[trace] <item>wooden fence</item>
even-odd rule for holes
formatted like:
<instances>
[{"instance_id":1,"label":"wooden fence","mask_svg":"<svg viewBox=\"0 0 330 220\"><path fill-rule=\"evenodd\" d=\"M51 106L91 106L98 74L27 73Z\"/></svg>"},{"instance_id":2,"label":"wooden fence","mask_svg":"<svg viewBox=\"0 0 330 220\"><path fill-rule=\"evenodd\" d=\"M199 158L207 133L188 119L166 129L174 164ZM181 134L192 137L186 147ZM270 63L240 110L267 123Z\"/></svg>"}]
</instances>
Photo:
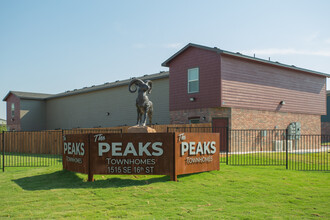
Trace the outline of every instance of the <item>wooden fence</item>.
<instances>
[{"instance_id":1,"label":"wooden fence","mask_svg":"<svg viewBox=\"0 0 330 220\"><path fill-rule=\"evenodd\" d=\"M38 154L43 154L62 155L62 139L63 135L70 134L98 133L126 133L129 126L123 126L121 127L100 128L84 129L60 130L32 131L28 131L6 132L0 134L0 152L4 151L3 150L3 145L4 143L6 153L15 153ZM196 124L164 125L152 125L151 127L155 129L158 132L167 133L168 127L173 128L187 127L196 128L210 127L212 123L206 123L204 124Z\"/></svg>"},{"instance_id":2,"label":"wooden fence","mask_svg":"<svg viewBox=\"0 0 330 220\"><path fill-rule=\"evenodd\" d=\"M209 128L213 126L212 125L211 123L200 123L198 124L178 124L160 125L151 125L150 127L156 130L157 132L162 133L166 133L168 130L168 128L172 128L169 130L173 132L174 128L193 128L191 129L198 128L198 131L200 131L201 127L202 129L204 128L209 130ZM123 133L127 133L127 129L132 126L122 126L118 127L111 127L111 129L121 129ZM103 128L96 128L99 129L105 129Z\"/></svg>"}]
</instances>

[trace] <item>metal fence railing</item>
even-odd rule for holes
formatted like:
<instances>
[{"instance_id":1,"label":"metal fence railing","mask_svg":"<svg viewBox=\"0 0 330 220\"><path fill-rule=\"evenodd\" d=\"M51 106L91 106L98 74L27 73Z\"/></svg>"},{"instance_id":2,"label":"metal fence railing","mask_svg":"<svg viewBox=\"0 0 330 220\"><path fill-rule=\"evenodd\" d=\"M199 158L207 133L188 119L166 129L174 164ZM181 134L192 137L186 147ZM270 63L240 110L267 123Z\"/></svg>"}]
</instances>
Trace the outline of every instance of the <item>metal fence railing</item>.
<instances>
[{"instance_id":1,"label":"metal fence railing","mask_svg":"<svg viewBox=\"0 0 330 220\"><path fill-rule=\"evenodd\" d=\"M329 171L330 159L330 135L288 135L288 130L273 129L275 130L232 130L222 127L167 127L167 132L215 132L220 133L220 162L230 165L249 166L247 165L262 166L286 166L287 169L296 170L304 170ZM110 129L99 128L95 129L80 129L28 132L4 132L0 133L0 169L7 167L24 167L49 166L62 163L62 136L68 134L101 133L122 133L122 129Z\"/></svg>"},{"instance_id":2,"label":"metal fence railing","mask_svg":"<svg viewBox=\"0 0 330 220\"><path fill-rule=\"evenodd\" d=\"M322 135L302 135L298 136L289 136L288 140L287 161L287 169L308 171L310 170L317 171L329 171L329 167L330 163L329 159L330 151L330 136Z\"/></svg>"},{"instance_id":3,"label":"metal fence railing","mask_svg":"<svg viewBox=\"0 0 330 220\"><path fill-rule=\"evenodd\" d=\"M286 158L285 154L286 150L286 130L231 130L229 136L230 140L230 144L228 150L229 157L228 160L228 164L233 165L286 165Z\"/></svg>"},{"instance_id":4,"label":"metal fence railing","mask_svg":"<svg viewBox=\"0 0 330 220\"><path fill-rule=\"evenodd\" d=\"M330 159L329 161L330 151L330 135L289 135L287 129L275 129L269 130L265 129L251 130L230 130L226 128L206 127L188 128L180 127L168 128L168 132L215 132L220 133L220 143L225 146L225 150L220 150L220 162L232 165L237 165L246 166L250 165L257 166L286 166L287 169L296 170L304 170L329 171Z\"/></svg>"}]
</instances>

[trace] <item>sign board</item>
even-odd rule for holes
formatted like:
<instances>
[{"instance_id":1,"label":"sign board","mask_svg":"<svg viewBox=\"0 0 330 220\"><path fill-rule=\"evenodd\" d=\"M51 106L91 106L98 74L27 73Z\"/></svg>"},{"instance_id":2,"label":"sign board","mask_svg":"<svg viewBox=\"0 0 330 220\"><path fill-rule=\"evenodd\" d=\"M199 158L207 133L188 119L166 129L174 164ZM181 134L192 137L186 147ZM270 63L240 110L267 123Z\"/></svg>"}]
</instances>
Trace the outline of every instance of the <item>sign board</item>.
<instances>
[{"instance_id":1,"label":"sign board","mask_svg":"<svg viewBox=\"0 0 330 220\"><path fill-rule=\"evenodd\" d=\"M67 135L63 137L63 169L81 173L88 174L89 170L89 135L87 134L75 134L73 135Z\"/></svg>"},{"instance_id":2,"label":"sign board","mask_svg":"<svg viewBox=\"0 0 330 220\"><path fill-rule=\"evenodd\" d=\"M177 175L215 170L219 170L219 142L220 138L218 133L180 133L144 133L102 134L74 134L63 136L63 168L72 171L88 174L88 180L92 182L94 174L157 175L170 175L172 180L176 181Z\"/></svg>"},{"instance_id":3,"label":"sign board","mask_svg":"<svg viewBox=\"0 0 330 220\"><path fill-rule=\"evenodd\" d=\"M175 169L176 175L192 173L202 172L220 169L219 162L219 150L220 148L219 143L220 137L218 133L176 133L175 140L175 160L176 158L175 165L176 163Z\"/></svg>"},{"instance_id":4,"label":"sign board","mask_svg":"<svg viewBox=\"0 0 330 220\"><path fill-rule=\"evenodd\" d=\"M170 175L173 168L172 163L168 163L173 159L173 134L169 133L152 133L148 134L128 133L123 134L96 134L92 135L92 140L90 144L91 153L90 155L93 159L90 164L93 174L140 174L144 175L148 174L155 175Z\"/></svg>"}]
</instances>

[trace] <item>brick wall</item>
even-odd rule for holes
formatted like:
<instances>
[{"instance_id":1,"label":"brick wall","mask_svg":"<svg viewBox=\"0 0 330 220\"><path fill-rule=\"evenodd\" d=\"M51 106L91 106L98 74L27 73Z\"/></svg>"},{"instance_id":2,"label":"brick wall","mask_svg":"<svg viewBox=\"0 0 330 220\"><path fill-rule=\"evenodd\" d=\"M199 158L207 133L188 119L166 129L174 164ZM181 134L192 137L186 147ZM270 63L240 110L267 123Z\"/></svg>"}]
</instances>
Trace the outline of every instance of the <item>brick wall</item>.
<instances>
[{"instance_id":1,"label":"brick wall","mask_svg":"<svg viewBox=\"0 0 330 220\"><path fill-rule=\"evenodd\" d=\"M330 122L322 122L321 125L321 129L322 135L330 135Z\"/></svg>"},{"instance_id":2,"label":"brick wall","mask_svg":"<svg viewBox=\"0 0 330 220\"><path fill-rule=\"evenodd\" d=\"M212 118L229 118L229 127L232 129L275 129L275 127L278 129L286 129L291 122L300 122L302 126L302 134L321 134L321 124L320 115L299 114L295 113L289 113L277 112L254 110L249 109L229 108L202 108L198 109L190 109L186 110L170 111L170 118L171 124L189 124L189 118L199 117L201 123L208 123L212 122ZM329 135L330 133L330 123L329 125Z\"/></svg>"},{"instance_id":3,"label":"brick wall","mask_svg":"<svg viewBox=\"0 0 330 220\"><path fill-rule=\"evenodd\" d=\"M221 117L230 119L230 115L231 113L230 108L202 108L198 109L190 109L184 110L170 111L170 118L171 124L189 124L189 118L192 118L199 117L201 123L210 123L212 122L212 118L217 118ZM229 123L230 125L230 120Z\"/></svg>"},{"instance_id":4,"label":"brick wall","mask_svg":"<svg viewBox=\"0 0 330 220\"><path fill-rule=\"evenodd\" d=\"M246 109L242 109L232 108L231 112L231 116L232 120L231 127L233 129L274 129L276 125L278 129L286 129L288 125L292 122L300 122L302 127L301 130L302 134L321 134L321 119L320 115L299 114L293 113L289 113L277 112L254 110Z\"/></svg>"}]
</instances>

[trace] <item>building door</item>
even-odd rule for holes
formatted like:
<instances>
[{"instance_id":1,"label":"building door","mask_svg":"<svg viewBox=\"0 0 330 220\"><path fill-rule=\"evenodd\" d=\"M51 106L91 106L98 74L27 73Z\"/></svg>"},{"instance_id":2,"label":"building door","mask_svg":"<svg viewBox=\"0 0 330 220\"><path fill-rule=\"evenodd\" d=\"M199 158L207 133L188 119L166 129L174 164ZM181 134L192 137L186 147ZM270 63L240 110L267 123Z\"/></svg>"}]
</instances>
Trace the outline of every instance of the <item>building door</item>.
<instances>
[{"instance_id":1,"label":"building door","mask_svg":"<svg viewBox=\"0 0 330 220\"><path fill-rule=\"evenodd\" d=\"M220 133L220 152L226 152L227 147L228 143L228 118L213 118L212 121L212 131L215 132Z\"/></svg>"}]
</instances>

